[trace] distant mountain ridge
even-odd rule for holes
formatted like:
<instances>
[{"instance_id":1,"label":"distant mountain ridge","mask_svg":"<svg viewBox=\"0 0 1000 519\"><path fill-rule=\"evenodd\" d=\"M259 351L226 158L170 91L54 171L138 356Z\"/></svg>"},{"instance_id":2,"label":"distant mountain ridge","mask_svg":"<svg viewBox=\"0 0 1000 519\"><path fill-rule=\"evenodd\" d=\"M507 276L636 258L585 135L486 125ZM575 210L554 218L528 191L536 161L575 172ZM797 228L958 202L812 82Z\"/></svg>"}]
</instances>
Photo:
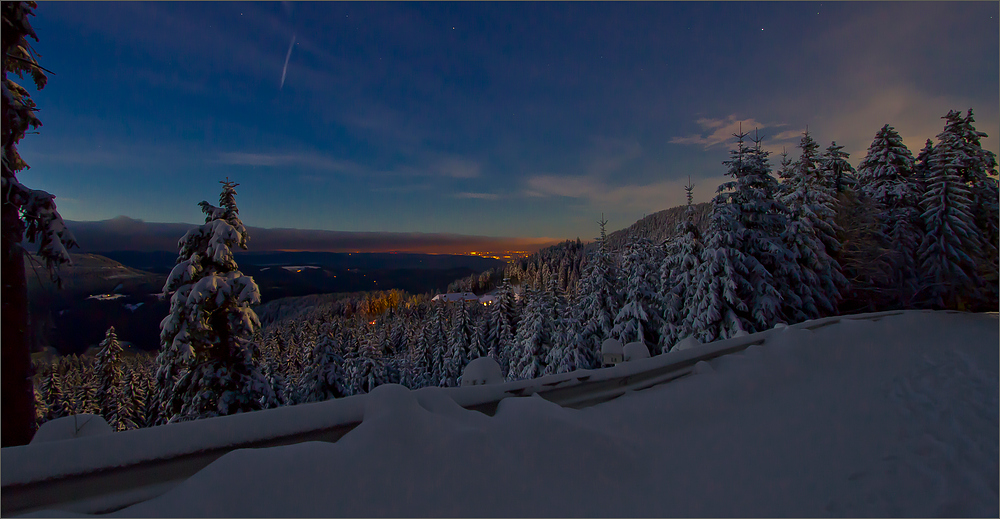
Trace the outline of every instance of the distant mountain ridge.
<instances>
[{"instance_id":1,"label":"distant mountain ridge","mask_svg":"<svg viewBox=\"0 0 1000 519\"><path fill-rule=\"evenodd\" d=\"M247 227L250 235L249 246L252 251L382 252L403 252L433 254L467 254L471 252L534 251L560 240L545 238L526 238L496 237L442 233L392 232L359 232L272 228ZM176 251L178 239L198 224L148 222L123 216L100 221L66 221L67 226L75 236L79 245L74 251L100 253L123 250L148 252L157 251Z\"/></svg>"}]
</instances>

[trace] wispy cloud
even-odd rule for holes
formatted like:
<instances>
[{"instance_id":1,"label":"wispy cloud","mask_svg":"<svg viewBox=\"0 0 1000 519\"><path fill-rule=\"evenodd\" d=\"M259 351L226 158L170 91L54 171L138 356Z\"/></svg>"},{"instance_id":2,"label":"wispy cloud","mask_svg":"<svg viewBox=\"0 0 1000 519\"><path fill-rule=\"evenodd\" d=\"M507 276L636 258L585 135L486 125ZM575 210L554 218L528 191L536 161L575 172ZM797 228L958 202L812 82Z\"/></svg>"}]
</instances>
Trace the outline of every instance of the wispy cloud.
<instances>
[{"instance_id":1,"label":"wispy cloud","mask_svg":"<svg viewBox=\"0 0 1000 519\"><path fill-rule=\"evenodd\" d=\"M454 195L452 195L456 198L463 199L473 199L492 200L496 200L500 198L500 195L492 193L466 192L461 192Z\"/></svg>"},{"instance_id":2,"label":"wispy cloud","mask_svg":"<svg viewBox=\"0 0 1000 519\"><path fill-rule=\"evenodd\" d=\"M363 173L363 167L349 160L336 159L315 153L261 153L227 152L219 153L214 162L219 164L260 167L285 167L296 166L352 174Z\"/></svg>"},{"instance_id":3,"label":"wispy cloud","mask_svg":"<svg viewBox=\"0 0 1000 519\"><path fill-rule=\"evenodd\" d=\"M440 176L465 179L479 177L481 172L481 165L475 161L459 157L452 156L439 159L429 170L432 174L436 173Z\"/></svg>"},{"instance_id":4,"label":"wispy cloud","mask_svg":"<svg viewBox=\"0 0 1000 519\"><path fill-rule=\"evenodd\" d=\"M765 125L752 118L744 119L738 119L736 115L730 115L724 119L702 118L697 119L696 123L703 129L702 133L679 137L674 137L669 140L669 143L687 145L700 145L707 149L711 147L733 141L733 135L741 130L745 132L752 132L755 128L759 130L775 125Z\"/></svg>"},{"instance_id":5,"label":"wispy cloud","mask_svg":"<svg viewBox=\"0 0 1000 519\"><path fill-rule=\"evenodd\" d=\"M597 136L591 138L588 150L581 156L582 169L590 175L598 177L618 173L631 162L641 157L643 153L643 146L635 140Z\"/></svg>"}]
</instances>

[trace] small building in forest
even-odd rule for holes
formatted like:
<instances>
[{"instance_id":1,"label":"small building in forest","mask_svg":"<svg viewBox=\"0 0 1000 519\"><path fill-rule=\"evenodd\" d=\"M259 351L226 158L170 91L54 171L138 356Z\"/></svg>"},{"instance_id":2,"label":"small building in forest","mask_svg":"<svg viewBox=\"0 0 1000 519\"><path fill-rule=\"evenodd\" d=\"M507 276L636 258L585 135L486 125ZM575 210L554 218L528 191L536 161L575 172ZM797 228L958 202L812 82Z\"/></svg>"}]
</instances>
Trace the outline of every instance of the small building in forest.
<instances>
[{"instance_id":1,"label":"small building in forest","mask_svg":"<svg viewBox=\"0 0 1000 519\"><path fill-rule=\"evenodd\" d=\"M470 302L479 303L479 297L470 292L463 292L461 293L452 293L438 294L433 297L431 301L441 301L446 303L463 302Z\"/></svg>"}]
</instances>

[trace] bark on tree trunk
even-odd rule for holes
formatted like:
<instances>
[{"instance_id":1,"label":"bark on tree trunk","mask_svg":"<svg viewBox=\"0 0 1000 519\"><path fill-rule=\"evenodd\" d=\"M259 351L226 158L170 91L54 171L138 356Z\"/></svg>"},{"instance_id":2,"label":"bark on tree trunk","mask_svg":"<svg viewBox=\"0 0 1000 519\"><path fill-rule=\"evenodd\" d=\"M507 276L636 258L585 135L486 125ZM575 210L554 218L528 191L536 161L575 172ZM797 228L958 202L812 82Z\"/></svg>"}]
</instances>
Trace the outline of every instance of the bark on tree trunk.
<instances>
[{"instance_id":1,"label":"bark on tree trunk","mask_svg":"<svg viewBox=\"0 0 1000 519\"><path fill-rule=\"evenodd\" d=\"M2 208L2 251L0 255L2 281L0 327L0 402L0 417L2 421L0 428L0 443L4 447L28 444L34 433L35 412L33 387L30 379L32 372L28 342L28 305L23 250L19 243L22 233L17 231L21 223L16 208L7 202Z\"/></svg>"}]
</instances>

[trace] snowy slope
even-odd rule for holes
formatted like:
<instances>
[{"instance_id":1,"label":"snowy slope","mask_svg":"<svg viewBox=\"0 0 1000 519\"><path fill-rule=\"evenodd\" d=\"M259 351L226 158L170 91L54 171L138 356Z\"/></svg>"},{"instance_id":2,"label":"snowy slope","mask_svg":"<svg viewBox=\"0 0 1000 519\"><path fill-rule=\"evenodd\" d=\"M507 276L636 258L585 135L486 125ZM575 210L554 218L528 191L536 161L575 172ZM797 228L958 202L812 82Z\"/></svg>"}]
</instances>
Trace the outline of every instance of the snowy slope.
<instances>
[{"instance_id":1,"label":"snowy slope","mask_svg":"<svg viewBox=\"0 0 1000 519\"><path fill-rule=\"evenodd\" d=\"M290 446L232 451L164 495L116 512L113 516L728 516L996 516L998 512L998 369L998 315L912 311L877 321L845 321L811 331L792 328L770 336L764 345L696 366L696 375L582 410L565 409L537 397L503 400L494 418L461 408L443 391L411 392L399 386L381 386L363 400L363 423L336 443L311 442ZM53 511L34 515L67 515Z\"/></svg>"}]
</instances>

